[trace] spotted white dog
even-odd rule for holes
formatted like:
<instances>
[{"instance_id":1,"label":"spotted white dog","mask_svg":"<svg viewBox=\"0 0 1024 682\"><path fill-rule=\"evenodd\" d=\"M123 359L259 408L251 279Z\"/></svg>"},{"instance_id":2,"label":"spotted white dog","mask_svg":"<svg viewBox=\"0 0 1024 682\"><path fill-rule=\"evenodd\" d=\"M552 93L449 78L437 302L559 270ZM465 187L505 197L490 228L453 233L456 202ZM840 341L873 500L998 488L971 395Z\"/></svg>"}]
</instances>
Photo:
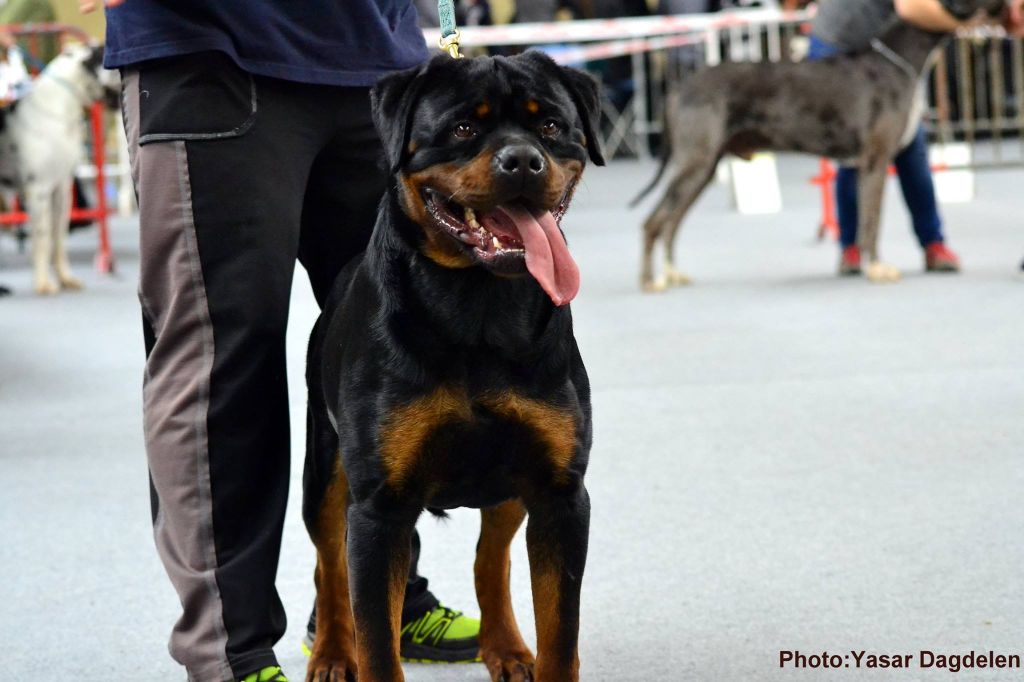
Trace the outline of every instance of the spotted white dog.
<instances>
[{"instance_id":1,"label":"spotted white dog","mask_svg":"<svg viewBox=\"0 0 1024 682\"><path fill-rule=\"evenodd\" d=\"M66 251L74 170L83 158L86 132L83 109L99 99L111 104L117 99L117 74L102 68L103 46L67 45L34 82L31 90L5 111L0 123L0 181L6 188L22 193L29 220L32 241L33 283L38 294L53 294L61 289L79 289L83 284L72 274ZM52 278L51 263L57 275L56 283Z\"/></svg>"}]
</instances>

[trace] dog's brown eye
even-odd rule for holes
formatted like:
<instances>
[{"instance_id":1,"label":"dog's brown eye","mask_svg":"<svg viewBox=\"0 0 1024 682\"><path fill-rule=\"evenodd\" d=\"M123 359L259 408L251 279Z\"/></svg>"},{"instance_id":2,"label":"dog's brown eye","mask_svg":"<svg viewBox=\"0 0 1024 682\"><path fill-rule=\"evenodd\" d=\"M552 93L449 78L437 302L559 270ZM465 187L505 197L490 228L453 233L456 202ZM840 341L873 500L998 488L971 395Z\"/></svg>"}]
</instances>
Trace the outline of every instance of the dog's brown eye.
<instances>
[{"instance_id":1,"label":"dog's brown eye","mask_svg":"<svg viewBox=\"0 0 1024 682\"><path fill-rule=\"evenodd\" d=\"M547 120L541 127L541 134L546 137L552 138L557 136L561 130L559 124L553 120Z\"/></svg>"},{"instance_id":2,"label":"dog's brown eye","mask_svg":"<svg viewBox=\"0 0 1024 682\"><path fill-rule=\"evenodd\" d=\"M467 122L459 122L453 129L452 133L456 138L463 139L469 139L475 136L476 132L473 126Z\"/></svg>"}]
</instances>

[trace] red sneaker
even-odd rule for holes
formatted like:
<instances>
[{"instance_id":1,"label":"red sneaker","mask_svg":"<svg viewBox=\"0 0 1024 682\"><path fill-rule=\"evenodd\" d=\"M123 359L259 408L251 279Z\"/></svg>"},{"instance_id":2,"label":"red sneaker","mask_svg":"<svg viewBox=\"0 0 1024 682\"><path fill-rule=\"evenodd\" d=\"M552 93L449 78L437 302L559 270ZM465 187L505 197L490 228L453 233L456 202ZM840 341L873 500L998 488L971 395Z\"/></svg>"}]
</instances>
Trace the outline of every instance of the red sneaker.
<instances>
[{"instance_id":1,"label":"red sneaker","mask_svg":"<svg viewBox=\"0 0 1024 682\"><path fill-rule=\"evenodd\" d=\"M843 248L839 268L839 275L844 276L857 275L861 274L861 254L858 246L853 245Z\"/></svg>"},{"instance_id":2,"label":"red sneaker","mask_svg":"<svg viewBox=\"0 0 1024 682\"><path fill-rule=\"evenodd\" d=\"M925 268L927 272L960 272L960 265L958 256L944 244L944 242L939 241L927 245L925 249L925 255L926 259Z\"/></svg>"}]
</instances>

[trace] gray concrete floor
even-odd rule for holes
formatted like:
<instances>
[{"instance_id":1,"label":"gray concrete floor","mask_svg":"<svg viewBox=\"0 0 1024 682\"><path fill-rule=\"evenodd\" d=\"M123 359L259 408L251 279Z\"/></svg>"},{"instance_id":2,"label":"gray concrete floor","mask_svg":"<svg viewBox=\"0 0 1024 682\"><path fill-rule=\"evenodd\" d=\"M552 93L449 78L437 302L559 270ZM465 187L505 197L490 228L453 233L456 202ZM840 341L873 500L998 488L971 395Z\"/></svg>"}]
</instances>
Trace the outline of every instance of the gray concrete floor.
<instances>
[{"instance_id":1,"label":"gray concrete floor","mask_svg":"<svg viewBox=\"0 0 1024 682\"><path fill-rule=\"evenodd\" d=\"M640 213L626 211L624 201L650 176L651 164L623 163L591 170L565 225L583 274L583 291L574 307L577 336L594 385L595 442L588 482L593 500L591 550L584 590L581 654L584 680L947 679L947 671L780 671L779 650L886 653L981 650L1024 654L1024 590L1021 583L1024 468L1024 281L1017 272L1024 248L1020 170L983 174L977 202L946 207L950 239L965 261L962 276L925 276L897 193L889 192L884 253L907 274L897 286L834 277L835 247L814 242L817 199L804 180L816 171L813 159L783 160L785 211L775 216L743 217L731 211L724 187L714 187L700 202L680 240L681 262L697 285L653 297L636 288ZM178 605L152 548L140 419L141 343L136 302L136 227L121 221L115 232L120 272L111 278L90 271L94 234L76 234L71 245L87 290L42 301L28 293L29 267L9 238L0 239L0 281L16 287L16 295L0 301L0 532L5 550L0 565L0 664L7 680L183 680L164 647ZM303 399L300 362L316 307L301 275L296 281L289 346L295 462L279 581L291 624L277 651L288 672L300 681L304 662L297 646L312 597L312 551L299 517ZM475 614L471 570L478 515L465 509L446 523L423 520L423 570L444 602ZM513 577L516 607L528 641L534 637L524 548L521 536L515 543ZM408 680L486 680L482 666L407 667ZM961 679L1021 679L1023 673L968 671Z\"/></svg>"}]
</instances>

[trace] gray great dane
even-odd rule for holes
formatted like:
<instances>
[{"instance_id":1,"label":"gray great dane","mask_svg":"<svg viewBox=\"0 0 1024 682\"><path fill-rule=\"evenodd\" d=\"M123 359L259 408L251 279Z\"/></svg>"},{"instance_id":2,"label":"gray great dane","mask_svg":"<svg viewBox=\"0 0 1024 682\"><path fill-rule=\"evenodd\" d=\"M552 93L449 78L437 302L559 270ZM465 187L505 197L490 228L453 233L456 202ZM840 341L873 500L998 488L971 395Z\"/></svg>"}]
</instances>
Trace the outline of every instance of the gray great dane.
<instances>
[{"instance_id":1,"label":"gray great dane","mask_svg":"<svg viewBox=\"0 0 1024 682\"><path fill-rule=\"evenodd\" d=\"M921 112L915 106L916 94L936 49L948 38L896 20L865 52L810 62L788 63L729 63L705 69L683 83L678 93L670 97L666 116L668 145L656 177L630 205L634 205L656 187L668 167L675 170L660 201L644 223L641 284L646 291L663 291L670 286L690 283L690 279L674 266L674 245L679 227L690 208L714 176L718 162L726 153L746 158L761 150L800 152L836 159L859 170L859 206L858 245L869 258L867 277L876 282L896 281L900 271L878 260L879 221L888 166L916 129ZM976 9L994 15L1004 7L1004 0L975 0ZM660 241L664 249L663 269L656 278L653 265L655 247Z\"/></svg>"}]
</instances>

